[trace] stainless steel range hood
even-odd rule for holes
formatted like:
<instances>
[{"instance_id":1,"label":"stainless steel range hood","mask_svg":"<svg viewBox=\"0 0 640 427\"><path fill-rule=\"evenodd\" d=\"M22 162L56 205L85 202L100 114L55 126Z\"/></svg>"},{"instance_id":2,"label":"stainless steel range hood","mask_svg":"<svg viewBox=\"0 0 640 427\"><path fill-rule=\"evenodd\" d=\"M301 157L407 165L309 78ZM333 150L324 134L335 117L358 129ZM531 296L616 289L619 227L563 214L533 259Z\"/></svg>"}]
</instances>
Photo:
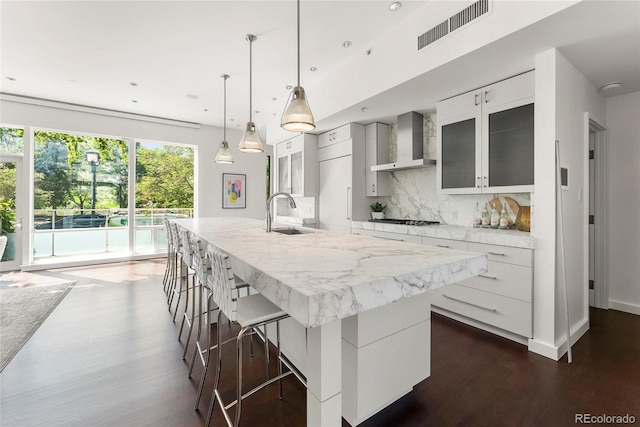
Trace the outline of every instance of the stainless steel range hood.
<instances>
[{"instance_id":1,"label":"stainless steel range hood","mask_svg":"<svg viewBox=\"0 0 640 427\"><path fill-rule=\"evenodd\" d=\"M409 112L398 116L397 127L397 162L372 166L370 171L392 171L418 168L431 167L435 165L435 160L428 159L423 157L423 115L416 112Z\"/></svg>"}]
</instances>

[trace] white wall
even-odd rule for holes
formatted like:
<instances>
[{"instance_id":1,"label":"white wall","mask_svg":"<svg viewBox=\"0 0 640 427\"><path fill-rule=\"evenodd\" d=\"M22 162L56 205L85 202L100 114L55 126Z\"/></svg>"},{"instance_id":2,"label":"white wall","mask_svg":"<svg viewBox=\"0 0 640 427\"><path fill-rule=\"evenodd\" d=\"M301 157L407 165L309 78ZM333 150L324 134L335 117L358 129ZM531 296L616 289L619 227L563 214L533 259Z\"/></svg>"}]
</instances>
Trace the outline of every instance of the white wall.
<instances>
[{"instance_id":1,"label":"white wall","mask_svg":"<svg viewBox=\"0 0 640 427\"><path fill-rule=\"evenodd\" d=\"M569 189L561 192L562 198L565 249L564 253L569 305L570 321L572 332L588 326L588 211L587 207L588 181L588 122L585 122L585 112L597 122L603 125L606 119L606 102L593 85L568 61L558 52L557 57L556 116L556 137L560 142L560 153L561 165L568 168ZM564 317L564 299L559 297L560 306L555 315L561 317L556 324L556 345L562 345L566 331Z\"/></svg>"},{"instance_id":2,"label":"white wall","mask_svg":"<svg viewBox=\"0 0 640 427\"><path fill-rule=\"evenodd\" d=\"M640 314L640 229L637 218L640 207L640 92L607 98L608 160L608 190L609 234L608 238L609 250L609 308Z\"/></svg>"},{"instance_id":3,"label":"white wall","mask_svg":"<svg viewBox=\"0 0 640 427\"><path fill-rule=\"evenodd\" d=\"M210 216L239 216L260 219L264 218L266 195L266 154L250 154L240 153L237 149L237 143L242 135L239 131L228 130L227 135L235 161L232 165L216 165L213 160L223 134L222 129L208 126L187 127L177 124L159 123L131 118L127 118L32 104L1 99L0 104L0 123L7 125L50 129L123 138L128 138L193 145L197 147L196 183L197 205L197 215L201 217ZM222 209L222 172L247 174L247 209ZM91 108L85 111L98 111Z\"/></svg>"},{"instance_id":4,"label":"white wall","mask_svg":"<svg viewBox=\"0 0 640 427\"><path fill-rule=\"evenodd\" d=\"M555 49L551 49L536 56L536 122L535 181L536 189L532 196L532 205L536 208L532 226L535 230L536 248L534 255L534 337L529 343L530 350L557 359L566 351L566 315L562 285L561 257L557 243L558 223L555 187L555 140L560 141L560 163L569 169L569 189L562 192L565 251L565 262L569 308L569 322L574 342L588 329L588 263L587 204L585 178L588 178L588 124L585 120L585 113L603 125L606 118L605 101L579 71Z\"/></svg>"}]
</instances>

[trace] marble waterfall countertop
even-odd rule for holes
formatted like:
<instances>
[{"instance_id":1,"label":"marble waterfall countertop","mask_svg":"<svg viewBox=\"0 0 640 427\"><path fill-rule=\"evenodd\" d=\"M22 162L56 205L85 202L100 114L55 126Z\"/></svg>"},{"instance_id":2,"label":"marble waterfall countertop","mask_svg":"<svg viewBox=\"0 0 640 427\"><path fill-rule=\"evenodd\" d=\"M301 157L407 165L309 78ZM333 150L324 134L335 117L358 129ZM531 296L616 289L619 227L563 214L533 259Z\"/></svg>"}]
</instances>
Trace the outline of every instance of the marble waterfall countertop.
<instances>
[{"instance_id":1,"label":"marble waterfall countertop","mask_svg":"<svg viewBox=\"0 0 640 427\"><path fill-rule=\"evenodd\" d=\"M477 243L491 244L529 249L534 249L534 239L530 233L514 230L504 230L488 229L438 224L438 225L415 226L383 223L368 221L352 221L352 228L396 233L429 237L463 241Z\"/></svg>"},{"instance_id":2,"label":"marble waterfall countertop","mask_svg":"<svg viewBox=\"0 0 640 427\"><path fill-rule=\"evenodd\" d=\"M370 237L303 228L303 234L287 235L274 232L266 233L264 221L241 218L202 218L174 220L177 224L193 232L229 255L234 273L248 282L257 290L306 327L315 327L404 299L486 272L488 257L476 253L379 239ZM274 229L279 228L279 224L273 224Z\"/></svg>"}]
</instances>

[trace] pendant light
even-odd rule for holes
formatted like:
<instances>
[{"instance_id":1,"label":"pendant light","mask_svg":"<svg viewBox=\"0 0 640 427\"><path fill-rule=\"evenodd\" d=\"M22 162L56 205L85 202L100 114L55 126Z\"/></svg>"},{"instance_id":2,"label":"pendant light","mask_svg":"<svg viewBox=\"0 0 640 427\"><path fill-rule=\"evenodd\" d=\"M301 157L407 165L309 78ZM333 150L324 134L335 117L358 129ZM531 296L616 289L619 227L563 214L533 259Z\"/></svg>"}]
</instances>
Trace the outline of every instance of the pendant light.
<instances>
[{"instance_id":1,"label":"pendant light","mask_svg":"<svg viewBox=\"0 0 640 427\"><path fill-rule=\"evenodd\" d=\"M297 1L297 85L293 88L289 98L288 104L285 109L281 119L281 127L288 131L299 132L305 132L313 130L315 126L313 115L308 104L304 88L300 86L300 0Z\"/></svg>"},{"instance_id":2,"label":"pendant light","mask_svg":"<svg viewBox=\"0 0 640 427\"><path fill-rule=\"evenodd\" d=\"M224 79L224 123L223 140L220 145L216 154L215 159L215 163L229 164L234 163L234 160L227 141L226 138L226 81L230 76L226 74L222 74L220 77Z\"/></svg>"},{"instance_id":3,"label":"pendant light","mask_svg":"<svg viewBox=\"0 0 640 427\"><path fill-rule=\"evenodd\" d=\"M239 144L239 150L243 152L249 152L256 153L264 151L262 142L259 134L254 122L252 120L252 47L252 43L258 38L254 35L248 34L245 39L249 41L250 49L250 60L249 83L249 105L250 113L249 122L247 123L245 133Z\"/></svg>"}]
</instances>

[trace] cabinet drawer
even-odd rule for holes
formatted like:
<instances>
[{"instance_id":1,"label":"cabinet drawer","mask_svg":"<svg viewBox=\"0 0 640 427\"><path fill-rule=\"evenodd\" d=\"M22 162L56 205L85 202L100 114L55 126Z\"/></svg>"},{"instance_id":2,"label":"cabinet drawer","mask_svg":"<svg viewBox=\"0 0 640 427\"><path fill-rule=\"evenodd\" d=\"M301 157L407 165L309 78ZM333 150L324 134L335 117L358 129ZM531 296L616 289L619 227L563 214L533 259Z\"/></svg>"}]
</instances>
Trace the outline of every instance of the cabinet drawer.
<instances>
[{"instance_id":1,"label":"cabinet drawer","mask_svg":"<svg viewBox=\"0 0 640 427\"><path fill-rule=\"evenodd\" d=\"M492 261L489 261L487 273L458 282L458 284L484 291L528 302L532 302L532 269L529 267Z\"/></svg>"},{"instance_id":2,"label":"cabinet drawer","mask_svg":"<svg viewBox=\"0 0 640 427\"><path fill-rule=\"evenodd\" d=\"M399 233L388 232L361 229L357 230L354 230L352 234L358 234L366 236L376 237L376 238L414 243L421 244L421 237L416 235L411 235Z\"/></svg>"},{"instance_id":3,"label":"cabinet drawer","mask_svg":"<svg viewBox=\"0 0 640 427\"><path fill-rule=\"evenodd\" d=\"M461 250L467 250L467 243L463 241L428 237L422 236L422 245L429 245L446 248Z\"/></svg>"},{"instance_id":4,"label":"cabinet drawer","mask_svg":"<svg viewBox=\"0 0 640 427\"><path fill-rule=\"evenodd\" d=\"M324 133L318 136L318 149L341 141L351 139L351 124L347 124L340 127Z\"/></svg>"},{"instance_id":5,"label":"cabinet drawer","mask_svg":"<svg viewBox=\"0 0 640 427\"><path fill-rule=\"evenodd\" d=\"M531 303L497 295L460 285L452 284L433 292L432 305L448 310L461 315L517 334L526 337L532 337L532 307Z\"/></svg>"},{"instance_id":6,"label":"cabinet drawer","mask_svg":"<svg viewBox=\"0 0 640 427\"><path fill-rule=\"evenodd\" d=\"M475 252L488 253L488 261L495 261L531 267L532 265L532 251L529 249L519 248L477 243L468 243L467 250Z\"/></svg>"}]
</instances>

